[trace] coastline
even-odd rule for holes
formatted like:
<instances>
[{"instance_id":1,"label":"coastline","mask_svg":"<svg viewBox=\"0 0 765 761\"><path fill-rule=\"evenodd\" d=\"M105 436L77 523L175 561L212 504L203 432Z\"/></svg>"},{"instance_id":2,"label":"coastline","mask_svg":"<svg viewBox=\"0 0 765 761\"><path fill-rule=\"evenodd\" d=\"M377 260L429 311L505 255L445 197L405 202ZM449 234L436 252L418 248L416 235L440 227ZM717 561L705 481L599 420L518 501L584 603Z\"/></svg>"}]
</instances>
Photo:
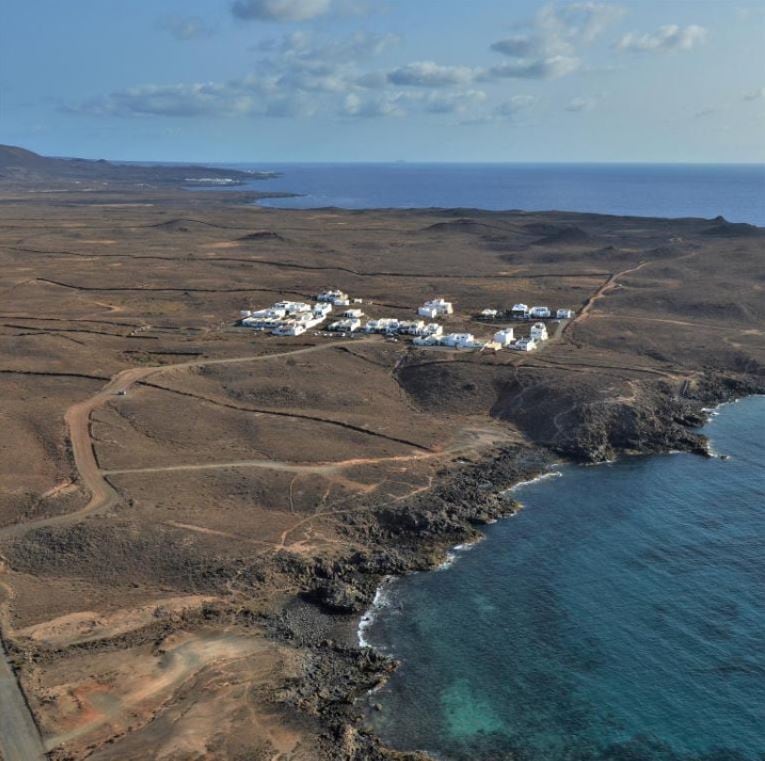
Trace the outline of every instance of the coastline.
<instances>
[{"instance_id":1,"label":"coastline","mask_svg":"<svg viewBox=\"0 0 765 761\"><path fill-rule=\"evenodd\" d=\"M368 667L370 655L378 664L378 668L365 690L356 693L351 699L355 717L345 729L353 728L354 734L365 750L364 760L381 761L438 761L438 757L422 750L400 751L388 747L368 725L368 712L375 709L363 702L385 685L391 674L400 666L394 655L369 644L365 634L376 618L391 603L386 594L386 587L407 575L418 572L435 572L452 566L459 558L459 548L469 549L486 538L480 526L490 525L501 519L512 518L524 505L514 498L509 508L492 518L472 525L473 530L467 539L454 543L443 539L427 552L429 562L426 566L381 577L376 585L369 605L358 615L354 616L351 627L356 639L355 649L363 664ZM631 457L670 453L674 451L705 456L716 456L709 452L709 440L704 436L704 447L700 449L698 441L691 445L687 439L682 440L683 446L673 449L622 452L613 460L601 460L597 462L586 462L569 459L561 461L560 457L550 457L550 453L537 450L537 454L545 454L548 458L538 471L518 476L514 482L492 493L493 499L507 502L507 496L541 480L564 476L560 471L551 469L563 465L599 465ZM721 408L747 398L765 395L765 387L744 394L721 398L709 397L706 402L698 401L698 411L702 416L702 420L691 427L694 431L705 426L718 415ZM328 758L341 758L329 752ZM476 467L486 467L485 462Z\"/></svg>"}]
</instances>

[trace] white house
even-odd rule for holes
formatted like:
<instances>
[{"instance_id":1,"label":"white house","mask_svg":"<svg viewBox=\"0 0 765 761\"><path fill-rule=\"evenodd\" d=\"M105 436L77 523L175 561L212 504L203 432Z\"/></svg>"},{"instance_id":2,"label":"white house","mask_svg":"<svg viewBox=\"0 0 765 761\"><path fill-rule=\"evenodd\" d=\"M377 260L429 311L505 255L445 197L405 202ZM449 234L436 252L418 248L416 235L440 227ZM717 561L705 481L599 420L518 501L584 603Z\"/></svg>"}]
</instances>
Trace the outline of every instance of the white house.
<instances>
[{"instance_id":1,"label":"white house","mask_svg":"<svg viewBox=\"0 0 765 761\"><path fill-rule=\"evenodd\" d=\"M544 323L539 322L531 326L530 332L530 337L536 341L544 341L548 339L548 334L547 329Z\"/></svg>"},{"instance_id":2,"label":"white house","mask_svg":"<svg viewBox=\"0 0 765 761\"><path fill-rule=\"evenodd\" d=\"M426 336L435 336L439 337L443 335L443 326L438 323L430 323L424 326L423 333Z\"/></svg>"},{"instance_id":3,"label":"white house","mask_svg":"<svg viewBox=\"0 0 765 761\"><path fill-rule=\"evenodd\" d=\"M529 311L529 317L533 319L545 319L551 317L551 310L546 306L533 306Z\"/></svg>"},{"instance_id":4,"label":"white house","mask_svg":"<svg viewBox=\"0 0 765 761\"><path fill-rule=\"evenodd\" d=\"M513 348L520 351L529 352L535 350L537 347L537 342L532 338L522 338L517 341L513 344Z\"/></svg>"},{"instance_id":5,"label":"white house","mask_svg":"<svg viewBox=\"0 0 765 761\"><path fill-rule=\"evenodd\" d=\"M417 336L418 335L423 335L425 330L425 322L421 320L415 321L403 321L398 324L398 333Z\"/></svg>"},{"instance_id":6,"label":"white house","mask_svg":"<svg viewBox=\"0 0 765 761\"><path fill-rule=\"evenodd\" d=\"M353 309L349 309L342 313L342 317L348 319L359 319L364 316L364 312L360 309L356 308L351 308Z\"/></svg>"},{"instance_id":7,"label":"white house","mask_svg":"<svg viewBox=\"0 0 765 761\"><path fill-rule=\"evenodd\" d=\"M337 305L341 305L339 302L344 302L342 305L348 305L350 301L348 294L340 290L329 290L318 294L317 301Z\"/></svg>"},{"instance_id":8,"label":"white house","mask_svg":"<svg viewBox=\"0 0 765 761\"><path fill-rule=\"evenodd\" d=\"M454 333L444 336L440 341L442 344L449 347L462 349L477 348L481 346L481 344L477 342L473 334L465 333Z\"/></svg>"},{"instance_id":9,"label":"white house","mask_svg":"<svg viewBox=\"0 0 765 761\"><path fill-rule=\"evenodd\" d=\"M333 308L332 304L327 302L319 303L313 305L312 311L315 316L325 318L332 312Z\"/></svg>"},{"instance_id":10,"label":"white house","mask_svg":"<svg viewBox=\"0 0 765 761\"><path fill-rule=\"evenodd\" d=\"M367 321L364 330L369 333L393 333L398 331L400 323L396 318L380 318Z\"/></svg>"},{"instance_id":11,"label":"white house","mask_svg":"<svg viewBox=\"0 0 765 761\"><path fill-rule=\"evenodd\" d=\"M488 308L481 311L481 317L488 319L492 319L497 317L498 311L499 310L495 309Z\"/></svg>"},{"instance_id":12,"label":"white house","mask_svg":"<svg viewBox=\"0 0 765 761\"><path fill-rule=\"evenodd\" d=\"M513 318L519 318L524 319L528 318L529 312L529 308L526 304L520 303L513 306L511 311Z\"/></svg>"},{"instance_id":13,"label":"white house","mask_svg":"<svg viewBox=\"0 0 765 761\"><path fill-rule=\"evenodd\" d=\"M432 319L438 316L438 310L434 307L426 305L418 308L418 315L430 319Z\"/></svg>"},{"instance_id":14,"label":"white house","mask_svg":"<svg viewBox=\"0 0 765 761\"><path fill-rule=\"evenodd\" d=\"M304 334L309 327L304 322L290 322L284 322L272 330L273 335L282 336L296 336Z\"/></svg>"},{"instance_id":15,"label":"white house","mask_svg":"<svg viewBox=\"0 0 765 761\"><path fill-rule=\"evenodd\" d=\"M443 298L437 298L426 302L418 310L418 315L432 319L432 318L439 316L444 316L454 314L453 303L445 301Z\"/></svg>"},{"instance_id":16,"label":"white house","mask_svg":"<svg viewBox=\"0 0 765 761\"><path fill-rule=\"evenodd\" d=\"M569 309L562 308L558 309L556 315L557 319L571 319L575 316L573 310Z\"/></svg>"},{"instance_id":17,"label":"white house","mask_svg":"<svg viewBox=\"0 0 765 761\"><path fill-rule=\"evenodd\" d=\"M345 332L352 333L358 330L361 326L361 320L351 318L333 322L328 326L328 330L336 332Z\"/></svg>"},{"instance_id":18,"label":"white house","mask_svg":"<svg viewBox=\"0 0 765 761\"><path fill-rule=\"evenodd\" d=\"M414 338L413 343L416 346L434 346L439 345L440 341L439 337L432 335L428 335L424 336L418 336Z\"/></svg>"},{"instance_id":19,"label":"white house","mask_svg":"<svg viewBox=\"0 0 765 761\"><path fill-rule=\"evenodd\" d=\"M514 339L514 332L513 328L507 328L494 333L493 341L503 347L506 347L513 343Z\"/></svg>"}]
</instances>

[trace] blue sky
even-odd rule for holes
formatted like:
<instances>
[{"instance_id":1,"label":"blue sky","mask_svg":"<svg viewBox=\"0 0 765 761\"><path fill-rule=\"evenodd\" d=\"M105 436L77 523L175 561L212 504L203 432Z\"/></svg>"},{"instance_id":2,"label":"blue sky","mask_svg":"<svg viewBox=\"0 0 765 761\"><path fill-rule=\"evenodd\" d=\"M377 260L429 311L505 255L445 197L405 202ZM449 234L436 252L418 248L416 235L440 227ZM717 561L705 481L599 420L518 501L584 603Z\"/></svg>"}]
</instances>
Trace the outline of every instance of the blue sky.
<instances>
[{"instance_id":1,"label":"blue sky","mask_svg":"<svg viewBox=\"0 0 765 761\"><path fill-rule=\"evenodd\" d=\"M18 144L49 154L132 160L259 161L577 161L765 162L765 2L758 0L578 0L547 3L528 0L41 0L8 0L0 24L0 142Z\"/></svg>"}]
</instances>

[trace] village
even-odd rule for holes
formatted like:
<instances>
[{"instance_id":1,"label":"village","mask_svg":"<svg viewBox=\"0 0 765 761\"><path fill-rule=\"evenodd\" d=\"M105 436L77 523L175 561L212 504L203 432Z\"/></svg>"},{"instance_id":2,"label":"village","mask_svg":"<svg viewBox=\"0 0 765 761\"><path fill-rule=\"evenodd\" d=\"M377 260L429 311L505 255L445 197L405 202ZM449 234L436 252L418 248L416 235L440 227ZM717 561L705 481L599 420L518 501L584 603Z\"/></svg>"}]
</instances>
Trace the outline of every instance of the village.
<instances>
[{"instance_id":1,"label":"village","mask_svg":"<svg viewBox=\"0 0 765 761\"><path fill-rule=\"evenodd\" d=\"M555 322L559 328L574 316L573 310L566 308L553 309L547 306L530 306L519 302L506 310L486 308L472 318L487 325L501 321L531 323L526 335L515 336L515 326L501 326L487 339L481 339L469 332L445 332L443 323L434 321L438 319L449 321L455 314L453 303L441 297L432 298L417 309L417 319L402 319L395 317L369 318L362 309L363 299L349 297L343 290L331 289L317 294L315 302L278 301L269 307L257 310L241 310L238 326L279 336L299 336L313 329L314 334L346 338L366 334L385 335L390 341L409 336L416 347L441 347L460 350L510 350L526 352L537 350L550 338L547 322Z\"/></svg>"}]
</instances>

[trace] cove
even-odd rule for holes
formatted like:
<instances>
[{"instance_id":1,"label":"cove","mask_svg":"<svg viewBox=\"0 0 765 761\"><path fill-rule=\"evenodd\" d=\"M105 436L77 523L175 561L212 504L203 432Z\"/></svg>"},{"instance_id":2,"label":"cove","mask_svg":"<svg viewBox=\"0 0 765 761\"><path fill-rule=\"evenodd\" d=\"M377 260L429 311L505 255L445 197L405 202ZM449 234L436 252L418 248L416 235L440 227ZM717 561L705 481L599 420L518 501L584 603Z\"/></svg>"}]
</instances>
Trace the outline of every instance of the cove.
<instances>
[{"instance_id":1,"label":"cove","mask_svg":"<svg viewBox=\"0 0 765 761\"><path fill-rule=\"evenodd\" d=\"M715 451L728 459L710 459L684 454L628 458L607 465L562 467L560 477L543 479L515 490L525 508L516 516L488 528L485 540L468 550L456 551L457 561L444 569L398 579L384 588L383 603L364 632L367 642L402 662L388 684L370 696L369 722L389 745L402 750L426 750L435 757L450 760L579 761L735 761L765 758L765 398L757 397L722 407L705 429Z\"/></svg>"}]
</instances>

